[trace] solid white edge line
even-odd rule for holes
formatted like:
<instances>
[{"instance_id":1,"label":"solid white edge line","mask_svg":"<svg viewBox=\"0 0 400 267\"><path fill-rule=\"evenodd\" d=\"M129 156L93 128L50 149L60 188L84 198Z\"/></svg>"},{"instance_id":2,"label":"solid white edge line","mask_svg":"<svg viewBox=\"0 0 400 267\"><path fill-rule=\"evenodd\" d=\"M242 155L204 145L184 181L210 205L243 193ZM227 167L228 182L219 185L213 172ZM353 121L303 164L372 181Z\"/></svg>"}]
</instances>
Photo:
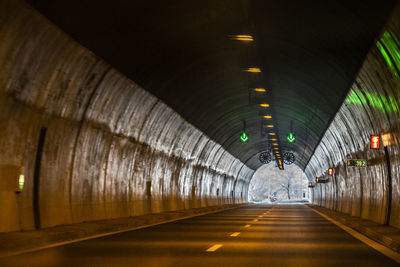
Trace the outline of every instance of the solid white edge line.
<instances>
[{"instance_id":1,"label":"solid white edge line","mask_svg":"<svg viewBox=\"0 0 400 267\"><path fill-rule=\"evenodd\" d=\"M351 228L316 210L306 205L307 207L327 220L333 223L351 235L379 252L392 259L398 263L400 263L400 253L398 253L383 245L373 240Z\"/></svg>"}]
</instances>

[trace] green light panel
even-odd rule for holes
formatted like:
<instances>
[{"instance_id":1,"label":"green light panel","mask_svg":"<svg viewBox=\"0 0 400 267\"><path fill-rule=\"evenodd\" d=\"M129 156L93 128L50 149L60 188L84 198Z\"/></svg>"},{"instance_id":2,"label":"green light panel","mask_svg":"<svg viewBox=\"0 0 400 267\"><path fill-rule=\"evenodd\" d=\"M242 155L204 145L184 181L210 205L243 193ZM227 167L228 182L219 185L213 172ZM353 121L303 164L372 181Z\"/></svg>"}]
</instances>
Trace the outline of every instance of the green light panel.
<instances>
[{"instance_id":1,"label":"green light panel","mask_svg":"<svg viewBox=\"0 0 400 267\"><path fill-rule=\"evenodd\" d=\"M400 52L399 48L400 44L399 41L395 35L388 31L386 31L377 43L377 46L388 65L390 69L394 76L399 77L399 73L398 73L400 65Z\"/></svg>"},{"instance_id":2,"label":"green light panel","mask_svg":"<svg viewBox=\"0 0 400 267\"><path fill-rule=\"evenodd\" d=\"M345 101L347 104L364 105L369 105L373 108L377 109L384 113L391 113L398 112L399 108L396 99L392 96L387 96L387 97L382 94L374 93L368 93L362 92L357 89L352 89L350 93Z\"/></svg>"}]
</instances>

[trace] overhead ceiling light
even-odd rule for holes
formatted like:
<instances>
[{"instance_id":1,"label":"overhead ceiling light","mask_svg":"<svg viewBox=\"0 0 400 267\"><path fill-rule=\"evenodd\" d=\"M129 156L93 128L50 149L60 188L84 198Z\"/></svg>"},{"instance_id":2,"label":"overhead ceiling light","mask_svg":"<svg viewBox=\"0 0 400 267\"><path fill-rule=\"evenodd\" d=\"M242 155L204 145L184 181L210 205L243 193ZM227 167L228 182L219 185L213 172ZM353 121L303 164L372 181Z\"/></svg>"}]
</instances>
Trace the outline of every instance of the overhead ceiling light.
<instances>
[{"instance_id":1,"label":"overhead ceiling light","mask_svg":"<svg viewBox=\"0 0 400 267\"><path fill-rule=\"evenodd\" d=\"M269 107L271 105L267 104L260 104L261 107Z\"/></svg>"},{"instance_id":2,"label":"overhead ceiling light","mask_svg":"<svg viewBox=\"0 0 400 267\"><path fill-rule=\"evenodd\" d=\"M273 143L274 146L277 146L279 144L277 143Z\"/></svg>"},{"instance_id":3,"label":"overhead ceiling light","mask_svg":"<svg viewBox=\"0 0 400 267\"><path fill-rule=\"evenodd\" d=\"M273 149L277 150L280 149L276 147Z\"/></svg>"},{"instance_id":4,"label":"overhead ceiling light","mask_svg":"<svg viewBox=\"0 0 400 267\"><path fill-rule=\"evenodd\" d=\"M254 88L254 91L259 92L266 92L266 89L264 88Z\"/></svg>"},{"instance_id":5,"label":"overhead ceiling light","mask_svg":"<svg viewBox=\"0 0 400 267\"><path fill-rule=\"evenodd\" d=\"M278 141L276 140L278 139L275 138L271 139L271 141Z\"/></svg>"},{"instance_id":6,"label":"overhead ceiling light","mask_svg":"<svg viewBox=\"0 0 400 267\"><path fill-rule=\"evenodd\" d=\"M230 39L242 41L254 41L254 40L253 36L249 35L230 35Z\"/></svg>"},{"instance_id":7,"label":"overhead ceiling light","mask_svg":"<svg viewBox=\"0 0 400 267\"><path fill-rule=\"evenodd\" d=\"M249 72L256 73L260 73L261 72L260 68L254 67L249 67L251 68L247 68L246 71Z\"/></svg>"},{"instance_id":8,"label":"overhead ceiling light","mask_svg":"<svg viewBox=\"0 0 400 267\"><path fill-rule=\"evenodd\" d=\"M273 118L271 117L273 116L267 115L265 116L264 117L264 118L269 119Z\"/></svg>"},{"instance_id":9,"label":"overhead ceiling light","mask_svg":"<svg viewBox=\"0 0 400 267\"><path fill-rule=\"evenodd\" d=\"M274 133L269 133L269 135L277 135Z\"/></svg>"},{"instance_id":10,"label":"overhead ceiling light","mask_svg":"<svg viewBox=\"0 0 400 267\"><path fill-rule=\"evenodd\" d=\"M273 125L267 125L268 128L273 128L275 126Z\"/></svg>"}]
</instances>

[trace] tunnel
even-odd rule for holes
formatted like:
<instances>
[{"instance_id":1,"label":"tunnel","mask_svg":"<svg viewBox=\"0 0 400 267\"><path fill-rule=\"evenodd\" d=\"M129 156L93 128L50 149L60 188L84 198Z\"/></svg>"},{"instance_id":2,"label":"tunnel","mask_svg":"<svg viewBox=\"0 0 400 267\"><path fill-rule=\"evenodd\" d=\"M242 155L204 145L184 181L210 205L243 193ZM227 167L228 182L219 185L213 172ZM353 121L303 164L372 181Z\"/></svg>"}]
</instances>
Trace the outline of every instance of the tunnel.
<instances>
[{"instance_id":1,"label":"tunnel","mask_svg":"<svg viewBox=\"0 0 400 267\"><path fill-rule=\"evenodd\" d=\"M341 233L331 221L340 222L379 245L363 245L362 252L340 257L345 252L336 246L332 249L296 247L292 236L286 237L294 253L272 252L271 257L246 254L244 265L265 262L286 266L353 266L362 262L363 266L397 266L400 262L400 154L400 4L396 1L328 1L194 0L188 1L0 0L0 234L0 266L65 266L72 264L68 252L46 252L46 249L63 249L65 244L80 246L82 240L89 242L126 232L140 248L147 239L156 239L151 227L168 227L173 220L178 224L207 221L212 229L229 219L233 225L250 216L253 223L243 223L249 231L264 222L268 226L278 217L291 226L305 227L299 218L305 218L314 242L329 242L319 237L316 231ZM249 194L251 182L257 171L267 166L284 175L294 165L307 180L302 202L296 204L271 202L268 194L268 203L255 203ZM227 266L221 258L190 252L193 262L182 264L171 251L169 260L154 260L167 250L156 250L137 266ZM220 241L208 251L222 254L229 246ZM32 251L55 257L45 262L36 261ZM120 265L116 258L104 256L105 264ZM355 239L348 234L341 242L350 246ZM288 262L297 253L311 256ZM201 216L218 216L213 225L208 221ZM377 255L378 246L390 251ZM97 255L104 253L91 247L90 253ZM79 266L95 262L76 261Z\"/></svg>"}]
</instances>

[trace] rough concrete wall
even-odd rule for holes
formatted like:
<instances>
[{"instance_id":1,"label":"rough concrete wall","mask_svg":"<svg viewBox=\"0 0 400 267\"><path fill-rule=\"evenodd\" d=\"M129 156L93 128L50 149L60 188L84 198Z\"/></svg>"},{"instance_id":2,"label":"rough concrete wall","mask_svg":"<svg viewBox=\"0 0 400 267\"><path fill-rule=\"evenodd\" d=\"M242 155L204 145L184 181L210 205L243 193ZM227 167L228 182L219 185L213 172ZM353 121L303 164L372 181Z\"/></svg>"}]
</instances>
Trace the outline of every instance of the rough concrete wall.
<instances>
[{"instance_id":1,"label":"rough concrete wall","mask_svg":"<svg viewBox=\"0 0 400 267\"><path fill-rule=\"evenodd\" d=\"M385 223L388 215L392 226L400 227L400 174L400 157L399 153L400 135L399 127L400 123L400 80L399 76L400 44L397 40L391 46L386 43L383 53L380 49L380 45L389 33L391 40L396 40L400 35L400 10L399 5L394 11L385 28L368 55L347 97L315 152L305 170L309 180L314 181L316 177L328 178L327 173L328 168L335 168L335 174L328 183L317 184L313 190L314 202L319 205L332 209L375 221L379 223ZM379 135L390 132L391 143L388 147L389 166L387 163L382 142L380 150L370 150L370 135ZM368 159L367 168L354 168L346 166L346 159ZM391 173L392 191L391 211L388 210L389 197L389 168ZM384 53L390 55L385 59Z\"/></svg>"},{"instance_id":2,"label":"rough concrete wall","mask_svg":"<svg viewBox=\"0 0 400 267\"><path fill-rule=\"evenodd\" d=\"M39 135L42 127L47 128L40 167L39 200L40 226L44 227L85 221L130 216L148 213L245 201L247 197L247 188L253 172L221 147L183 119L170 108L87 50L72 40L37 12L19 0L1 0L0 5L0 108L0 231L26 230L34 228L33 195L34 174ZM15 194L18 183L18 177L21 172L26 176L22 193ZM151 190L146 188L146 182L151 182Z\"/></svg>"}]
</instances>

